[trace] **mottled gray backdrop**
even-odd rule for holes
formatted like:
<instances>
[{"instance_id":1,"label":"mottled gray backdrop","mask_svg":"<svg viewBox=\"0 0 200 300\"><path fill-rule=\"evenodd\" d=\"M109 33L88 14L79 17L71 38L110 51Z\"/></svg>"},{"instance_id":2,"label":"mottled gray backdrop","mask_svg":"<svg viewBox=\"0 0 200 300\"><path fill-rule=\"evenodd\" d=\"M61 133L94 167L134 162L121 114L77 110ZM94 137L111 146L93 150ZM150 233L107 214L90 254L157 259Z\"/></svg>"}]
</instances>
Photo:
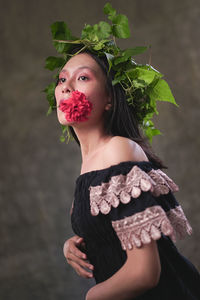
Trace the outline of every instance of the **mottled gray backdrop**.
<instances>
[{"instance_id":1,"label":"mottled gray backdrop","mask_svg":"<svg viewBox=\"0 0 200 300\"><path fill-rule=\"evenodd\" d=\"M63 256L62 249L64 241L73 234L70 225L69 213L73 195L74 183L80 169L80 155L78 147L73 143L66 145L59 142L60 129L55 114L46 118L47 104L44 93L41 92L51 80L52 73L44 68L45 57L56 54L51 42L50 25L55 21L62 20L67 22L75 35L79 36L80 30L85 23L93 24L104 18L102 10L106 1L100 0L75 1L67 0L36 0L32 1L22 0L1 0L0 21L1 68L0 131L0 198L0 254L0 299L5 300L65 300L84 299L85 292L93 282L82 279L67 265ZM200 213L199 194L199 161L200 139L199 135L200 101L199 93L200 79L200 2L193 0L114 0L110 2L118 11L127 15L130 21L132 40L119 44L123 47L139 45L152 45L152 65L163 73L170 84L180 108L166 103L159 105L160 116L154 121L164 134L154 141L154 148L169 167L168 174L180 185L180 191L177 195L193 227L194 232L192 236L178 243L180 250L200 269L199 217Z\"/></svg>"}]
</instances>

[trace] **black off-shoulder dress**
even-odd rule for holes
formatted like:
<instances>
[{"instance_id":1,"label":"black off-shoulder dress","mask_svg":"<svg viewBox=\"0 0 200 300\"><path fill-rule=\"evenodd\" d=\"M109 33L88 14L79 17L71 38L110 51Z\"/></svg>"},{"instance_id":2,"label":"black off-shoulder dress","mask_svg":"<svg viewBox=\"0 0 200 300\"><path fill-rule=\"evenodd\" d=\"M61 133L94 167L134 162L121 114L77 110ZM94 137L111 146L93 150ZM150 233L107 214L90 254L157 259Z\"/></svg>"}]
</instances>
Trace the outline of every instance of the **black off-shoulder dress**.
<instances>
[{"instance_id":1,"label":"black off-shoulder dress","mask_svg":"<svg viewBox=\"0 0 200 300\"><path fill-rule=\"evenodd\" d=\"M175 237L182 238L186 233L191 234L192 230L187 220L181 207L172 193L178 190L177 186L165 173L158 169L150 162L140 162L126 161L101 170L91 171L81 175L77 178L72 212L71 217L72 227L75 233L84 238L86 245L86 253L89 260L94 266L94 277L97 284L106 280L119 270L126 261L126 249L139 248L148 243L152 240L156 240L158 248L161 264L161 273L158 285L135 299L146 300L168 300L187 299L200 300L200 275L193 265L184 257L180 254L174 244Z\"/></svg>"}]
</instances>

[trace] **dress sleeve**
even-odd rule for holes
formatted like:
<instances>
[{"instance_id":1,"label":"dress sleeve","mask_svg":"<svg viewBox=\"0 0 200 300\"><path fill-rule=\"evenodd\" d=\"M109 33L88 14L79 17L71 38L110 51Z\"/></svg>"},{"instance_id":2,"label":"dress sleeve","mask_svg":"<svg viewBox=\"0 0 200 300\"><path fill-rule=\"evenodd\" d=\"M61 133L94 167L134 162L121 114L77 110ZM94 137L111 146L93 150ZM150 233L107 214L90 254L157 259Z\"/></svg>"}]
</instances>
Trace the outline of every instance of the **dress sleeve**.
<instances>
[{"instance_id":1,"label":"dress sleeve","mask_svg":"<svg viewBox=\"0 0 200 300\"><path fill-rule=\"evenodd\" d=\"M169 236L174 242L177 238L183 238L186 233L191 234L192 230L181 207L172 193L178 191L178 187L164 172L159 169L144 170L137 165L133 165L125 174L115 174L110 176L109 180L98 185L90 187L90 203L91 215L96 216L99 214L109 215L112 226L118 237L124 250L142 246L151 242L151 240L158 240L163 234Z\"/></svg>"}]
</instances>

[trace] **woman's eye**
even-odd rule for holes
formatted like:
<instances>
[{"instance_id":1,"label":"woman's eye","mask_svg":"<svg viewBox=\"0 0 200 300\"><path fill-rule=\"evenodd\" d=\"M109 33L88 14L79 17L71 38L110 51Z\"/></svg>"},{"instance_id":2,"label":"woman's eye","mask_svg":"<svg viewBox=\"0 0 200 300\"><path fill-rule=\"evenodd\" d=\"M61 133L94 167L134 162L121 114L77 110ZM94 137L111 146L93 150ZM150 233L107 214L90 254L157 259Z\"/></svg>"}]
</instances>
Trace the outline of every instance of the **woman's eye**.
<instances>
[{"instance_id":1,"label":"woman's eye","mask_svg":"<svg viewBox=\"0 0 200 300\"><path fill-rule=\"evenodd\" d=\"M82 81L84 81L90 79L86 76L83 76L83 75L78 78L78 79Z\"/></svg>"},{"instance_id":2,"label":"woman's eye","mask_svg":"<svg viewBox=\"0 0 200 300\"><path fill-rule=\"evenodd\" d=\"M66 79L64 78L59 78L59 83L62 83L66 81Z\"/></svg>"}]
</instances>

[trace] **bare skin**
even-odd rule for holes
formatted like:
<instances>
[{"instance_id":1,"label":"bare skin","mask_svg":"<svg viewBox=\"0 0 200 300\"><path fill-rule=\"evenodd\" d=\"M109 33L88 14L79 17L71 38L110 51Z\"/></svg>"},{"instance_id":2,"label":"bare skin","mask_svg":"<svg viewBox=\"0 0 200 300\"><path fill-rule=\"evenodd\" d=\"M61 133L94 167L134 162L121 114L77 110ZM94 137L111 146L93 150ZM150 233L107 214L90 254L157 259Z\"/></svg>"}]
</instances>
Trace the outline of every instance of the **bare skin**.
<instances>
[{"instance_id":1,"label":"bare skin","mask_svg":"<svg viewBox=\"0 0 200 300\"><path fill-rule=\"evenodd\" d=\"M106 110L110 109L110 98L106 91L104 74L96 62L87 54L79 54L70 59L64 67L60 75L60 81L55 91L57 106L63 98L68 100L73 90L78 90L86 95L87 99L91 101L93 105L93 109L89 118L86 122L78 123L70 123L66 120L63 112L57 110L58 118L59 122L64 125L71 125L79 139L82 159L81 174L94 170L103 169L119 163L123 161L146 161L148 160L144 152L138 144L129 139L117 136L109 136L104 133L103 115ZM143 293L157 284L160 276L160 262L156 242L153 241L149 244L144 246L140 249L127 250L127 260L120 270L107 280L91 288L86 295L86 300L102 300L131 299ZM68 263L72 266L79 275L85 278L91 278L93 267L89 262L86 255L78 248L84 245L84 241L81 237L75 236L66 241L64 245L63 251Z\"/></svg>"}]
</instances>

